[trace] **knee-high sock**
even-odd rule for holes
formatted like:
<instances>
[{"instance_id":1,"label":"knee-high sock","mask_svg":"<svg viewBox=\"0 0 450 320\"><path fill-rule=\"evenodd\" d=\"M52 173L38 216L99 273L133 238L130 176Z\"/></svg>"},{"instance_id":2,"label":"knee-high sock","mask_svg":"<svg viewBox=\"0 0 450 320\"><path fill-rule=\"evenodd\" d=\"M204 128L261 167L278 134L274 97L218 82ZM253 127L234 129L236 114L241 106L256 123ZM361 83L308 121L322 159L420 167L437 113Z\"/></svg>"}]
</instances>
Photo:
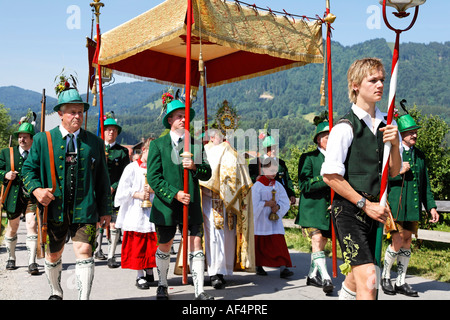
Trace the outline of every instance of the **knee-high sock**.
<instances>
[{"instance_id":1,"label":"knee-high sock","mask_svg":"<svg viewBox=\"0 0 450 320\"><path fill-rule=\"evenodd\" d=\"M190 252L189 255L189 260L192 277L194 286L195 296L196 297L205 290L203 289L204 283L204 275L205 261L205 257L203 251L199 250L199 251Z\"/></svg>"},{"instance_id":2,"label":"knee-high sock","mask_svg":"<svg viewBox=\"0 0 450 320\"><path fill-rule=\"evenodd\" d=\"M17 235L13 237L6 237L5 235L5 243L8 254L8 260L16 260L15 249L16 249L17 239Z\"/></svg>"},{"instance_id":3,"label":"knee-high sock","mask_svg":"<svg viewBox=\"0 0 450 320\"><path fill-rule=\"evenodd\" d=\"M339 294L339 300L356 300L356 292L351 291L351 290L346 287L344 281L342 284L342 287Z\"/></svg>"},{"instance_id":4,"label":"knee-high sock","mask_svg":"<svg viewBox=\"0 0 450 320\"><path fill-rule=\"evenodd\" d=\"M101 250L103 238L104 230L103 228L98 228L97 231L97 235L96 233L97 238L96 247L96 252L100 252Z\"/></svg>"},{"instance_id":5,"label":"knee-high sock","mask_svg":"<svg viewBox=\"0 0 450 320\"><path fill-rule=\"evenodd\" d=\"M169 268L170 258L170 252L165 252L161 251L159 247L158 248L155 255L157 268L158 276L158 285L167 287L168 285L167 280L167 276Z\"/></svg>"},{"instance_id":6,"label":"knee-high sock","mask_svg":"<svg viewBox=\"0 0 450 320\"><path fill-rule=\"evenodd\" d=\"M62 299L63 295L63 291L61 285L62 262L60 258L57 262L53 263L46 260L44 260L44 268L50 287L51 291L51 295L56 295L61 297Z\"/></svg>"},{"instance_id":7,"label":"knee-high sock","mask_svg":"<svg viewBox=\"0 0 450 320\"><path fill-rule=\"evenodd\" d=\"M324 251L320 251L312 254L313 260L315 265L316 265L319 272L320 273L323 280L327 279L330 280L331 278L327 271L326 262L325 252Z\"/></svg>"},{"instance_id":8,"label":"knee-high sock","mask_svg":"<svg viewBox=\"0 0 450 320\"><path fill-rule=\"evenodd\" d=\"M399 252L398 251L394 251L390 245L389 245L386 250L384 260L384 264L382 274L382 279L390 279L390 272L393 265L397 259L398 254Z\"/></svg>"},{"instance_id":9,"label":"knee-high sock","mask_svg":"<svg viewBox=\"0 0 450 320\"><path fill-rule=\"evenodd\" d=\"M115 254L116 248L120 233L120 229L111 229L110 232L110 238L108 254L108 259L109 259L113 258Z\"/></svg>"},{"instance_id":10,"label":"knee-high sock","mask_svg":"<svg viewBox=\"0 0 450 320\"><path fill-rule=\"evenodd\" d=\"M78 300L89 300L91 290L94 277L94 272L95 266L93 257L89 257L91 258L76 260L75 271L77 281L78 293Z\"/></svg>"},{"instance_id":11,"label":"knee-high sock","mask_svg":"<svg viewBox=\"0 0 450 320\"><path fill-rule=\"evenodd\" d=\"M403 248L402 247L399 251L397 258L398 273L396 281L396 285L399 286L403 285L405 282L406 273L410 258L411 254L411 249Z\"/></svg>"},{"instance_id":12,"label":"knee-high sock","mask_svg":"<svg viewBox=\"0 0 450 320\"><path fill-rule=\"evenodd\" d=\"M28 254L28 265L32 265L31 264L36 262L37 242L38 235L27 235L26 240L26 246Z\"/></svg>"},{"instance_id":13,"label":"knee-high sock","mask_svg":"<svg viewBox=\"0 0 450 320\"><path fill-rule=\"evenodd\" d=\"M316 265L314 260L313 253L311 255L311 262L309 271L308 276L308 277L312 278L316 276L318 269L317 265Z\"/></svg>"}]
</instances>

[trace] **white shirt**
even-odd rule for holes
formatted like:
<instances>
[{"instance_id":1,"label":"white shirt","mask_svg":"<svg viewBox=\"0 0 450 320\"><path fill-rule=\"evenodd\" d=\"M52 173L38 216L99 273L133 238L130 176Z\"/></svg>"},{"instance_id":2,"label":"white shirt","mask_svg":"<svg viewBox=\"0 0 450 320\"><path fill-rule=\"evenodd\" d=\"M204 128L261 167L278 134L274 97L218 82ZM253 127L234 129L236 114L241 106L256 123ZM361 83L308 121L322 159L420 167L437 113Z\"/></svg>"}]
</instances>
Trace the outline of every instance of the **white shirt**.
<instances>
[{"instance_id":1,"label":"white shirt","mask_svg":"<svg viewBox=\"0 0 450 320\"><path fill-rule=\"evenodd\" d=\"M321 169L321 175L328 174L338 174L344 177L345 171L345 167L344 163L346 159L349 147L351 146L353 138L353 130L351 126L346 123L340 123L332 128L329 135L327 144L326 157ZM371 116L365 111L353 103L352 110L359 119L364 121L373 134L377 134L378 127L381 122L386 123L384 118L385 116L376 106L375 111L375 120L373 124ZM401 142L399 146L401 156L403 149ZM395 121L391 121L393 125L397 125ZM399 134L399 141L401 141L400 132Z\"/></svg>"},{"instance_id":2,"label":"white shirt","mask_svg":"<svg viewBox=\"0 0 450 320\"><path fill-rule=\"evenodd\" d=\"M124 230L125 231L132 231L142 233L155 232L155 225L149 221L151 208L142 208L141 206L142 200L136 199L132 197L135 192L142 192L144 189L145 180L144 173L146 173L146 169L139 167L138 161L134 161L126 166L119 182L116 192L114 203L115 208L120 206L116 222L116 227ZM150 201L153 201L154 193L150 193Z\"/></svg>"},{"instance_id":3,"label":"white shirt","mask_svg":"<svg viewBox=\"0 0 450 320\"><path fill-rule=\"evenodd\" d=\"M61 124L59 127L59 129L62 135L63 140L69 133ZM74 139L75 151L77 154L77 145L76 141L78 136L80 132L80 129L77 130L77 131L73 133L74 135ZM69 141L69 139L66 139L66 148L67 148Z\"/></svg>"},{"instance_id":4,"label":"white shirt","mask_svg":"<svg viewBox=\"0 0 450 320\"><path fill-rule=\"evenodd\" d=\"M258 181L251 187L252 195L254 223L254 235L261 235L285 234L282 218L288 211L290 207L290 202L286 192L282 184L275 180L275 186L266 186ZM271 221L268 217L271 212L271 208L264 205L265 201L272 200L272 191L275 187L276 192L275 196L275 200L281 208L277 213L279 219L275 221Z\"/></svg>"}]
</instances>

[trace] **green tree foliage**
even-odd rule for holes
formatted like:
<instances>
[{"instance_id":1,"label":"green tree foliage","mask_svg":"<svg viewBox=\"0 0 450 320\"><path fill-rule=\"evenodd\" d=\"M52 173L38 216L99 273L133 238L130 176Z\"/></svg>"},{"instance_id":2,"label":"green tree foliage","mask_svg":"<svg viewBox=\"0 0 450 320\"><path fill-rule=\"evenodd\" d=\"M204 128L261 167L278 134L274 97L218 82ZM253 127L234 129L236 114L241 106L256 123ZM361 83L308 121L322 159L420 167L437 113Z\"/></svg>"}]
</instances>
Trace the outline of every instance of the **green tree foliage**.
<instances>
[{"instance_id":1,"label":"green tree foliage","mask_svg":"<svg viewBox=\"0 0 450 320\"><path fill-rule=\"evenodd\" d=\"M430 181L431 189L436 199L448 200L450 197L450 187L448 182L450 181L450 155L447 143L444 139L449 130L449 125L438 116L428 115L422 115L422 112L415 106L410 112L411 116L416 120L416 123L422 127L418 131L417 147L425 153Z\"/></svg>"},{"instance_id":2,"label":"green tree foliage","mask_svg":"<svg viewBox=\"0 0 450 320\"><path fill-rule=\"evenodd\" d=\"M9 109L5 108L3 104L0 104L0 149L2 149L9 146L10 137L13 133L14 132L14 128L11 124L11 118L9 114Z\"/></svg>"}]
</instances>

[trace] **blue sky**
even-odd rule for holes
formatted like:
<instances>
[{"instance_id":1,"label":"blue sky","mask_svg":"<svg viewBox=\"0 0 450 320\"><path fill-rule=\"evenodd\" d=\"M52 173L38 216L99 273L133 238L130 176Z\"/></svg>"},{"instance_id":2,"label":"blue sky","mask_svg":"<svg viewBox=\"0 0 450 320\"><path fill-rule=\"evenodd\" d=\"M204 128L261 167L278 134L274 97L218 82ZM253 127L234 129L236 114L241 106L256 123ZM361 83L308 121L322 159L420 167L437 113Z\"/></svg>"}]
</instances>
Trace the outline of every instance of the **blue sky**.
<instances>
[{"instance_id":1,"label":"blue sky","mask_svg":"<svg viewBox=\"0 0 450 320\"><path fill-rule=\"evenodd\" d=\"M12 85L39 92L45 88L48 95L54 96L54 79L63 68L78 75L79 89L83 94L86 90L88 65L87 58L86 37L90 36L92 14L89 0L80 1L70 0L23 0L19 2L0 0L0 86ZM333 40L346 46L377 38L383 38L393 43L396 35L384 25L381 13L381 6L378 0L331 0L331 12L338 16L334 24ZM428 43L432 41L443 43L450 40L450 21L446 15L450 10L450 0L429 0L419 9L419 16L413 28L400 36L401 42L409 42ZM125 22L163 2L163 0L103 0L104 6L101 10L100 22L101 32L105 32ZM255 4L261 7L279 11L285 10L290 13L309 16L324 15L326 0L244 0L244 2ZM410 18L398 19L391 14L392 10L388 9L389 22L400 29L410 22ZM116 76L116 82L136 80Z\"/></svg>"}]
</instances>

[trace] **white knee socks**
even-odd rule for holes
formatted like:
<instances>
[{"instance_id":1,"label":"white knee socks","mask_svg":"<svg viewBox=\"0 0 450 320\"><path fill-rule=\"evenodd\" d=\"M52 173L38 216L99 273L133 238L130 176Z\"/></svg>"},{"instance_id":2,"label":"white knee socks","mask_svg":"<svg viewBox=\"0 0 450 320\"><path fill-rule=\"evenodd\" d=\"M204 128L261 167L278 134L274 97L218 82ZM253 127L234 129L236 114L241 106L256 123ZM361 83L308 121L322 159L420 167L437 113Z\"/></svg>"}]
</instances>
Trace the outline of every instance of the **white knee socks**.
<instances>
[{"instance_id":1,"label":"white knee socks","mask_svg":"<svg viewBox=\"0 0 450 320\"><path fill-rule=\"evenodd\" d=\"M36 262L37 242L38 235L27 235L26 240L26 244L28 255L28 265L32 265L31 264Z\"/></svg>"},{"instance_id":2,"label":"white knee socks","mask_svg":"<svg viewBox=\"0 0 450 320\"><path fill-rule=\"evenodd\" d=\"M163 286L167 287L168 285L167 280L167 276L169 268L170 258L170 252L165 253L161 251L159 247L158 248L155 255L158 275L158 286Z\"/></svg>"},{"instance_id":3,"label":"white knee socks","mask_svg":"<svg viewBox=\"0 0 450 320\"><path fill-rule=\"evenodd\" d=\"M204 275L205 261L205 257L203 251L198 251L190 252L189 255L189 262L194 286L195 296L196 297L205 290L203 289L204 281Z\"/></svg>"},{"instance_id":4,"label":"white knee socks","mask_svg":"<svg viewBox=\"0 0 450 320\"><path fill-rule=\"evenodd\" d=\"M51 294L52 295L56 295L61 297L62 299L63 295L63 291L61 285L61 280L62 264L61 259L54 263L44 260L44 269L50 286Z\"/></svg>"},{"instance_id":5,"label":"white knee socks","mask_svg":"<svg viewBox=\"0 0 450 320\"><path fill-rule=\"evenodd\" d=\"M89 300L90 292L91 292L92 284L94 276L94 257L89 257L91 258L76 260L75 272L77 281L78 293L78 300Z\"/></svg>"},{"instance_id":6,"label":"white knee socks","mask_svg":"<svg viewBox=\"0 0 450 320\"><path fill-rule=\"evenodd\" d=\"M403 285L405 282L406 272L409 262L411 254L411 249L409 249L401 248L398 253L397 262L398 269L398 273L396 281L396 285L399 286Z\"/></svg>"}]
</instances>

